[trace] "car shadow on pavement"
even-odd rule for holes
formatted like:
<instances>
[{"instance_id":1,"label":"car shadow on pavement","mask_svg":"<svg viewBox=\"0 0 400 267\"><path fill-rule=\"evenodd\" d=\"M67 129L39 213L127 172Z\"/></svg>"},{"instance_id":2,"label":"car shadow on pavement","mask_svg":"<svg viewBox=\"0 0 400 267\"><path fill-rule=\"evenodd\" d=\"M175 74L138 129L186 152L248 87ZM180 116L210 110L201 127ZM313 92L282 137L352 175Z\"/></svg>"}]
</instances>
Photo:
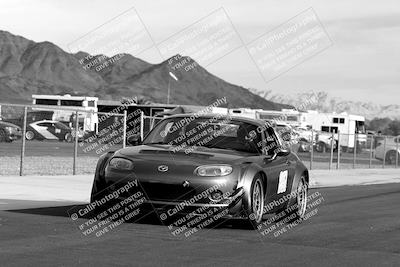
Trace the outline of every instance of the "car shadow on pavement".
<instances>
[{"instance_id":1,"label":"car shadow on pavement","mask_svg":"<svg viewBox=\"0 0 400 267\"><path fill-rule=\"evenodd\" d=\"M85 208L88 205L85 204L81 205L70 205L50 207L31 208L17 209L10 209L4 211L11 212L29 214L37 215L54 216L65 217L70 218L73 211ZM163 225L159 219L155 214L145 214L147 215L142 217L138 220L132 221L130 220L126 222L130 223L150 224L159 225ZM79 218L81 219L90 219L93 217L92 214L88 214Z\"/></svg>"},{"instance_id":2,"label":"car shadow on pavement","mask_svg":"<svg viewBox=\"0 0 400 267\"><path fill-rule=\"evenodd\" d=\"M24 208L22 209L9 209L4 211L16 213L30 214L35 215L54 216L70 218L74 211L85 208L88 205L83 204L81 205L70 205L47 207ZM139 219L131 220L126 221L126 223L139 224L147 224L165 226L169 225L169 222L165 221L161 221L159 217L156 212L149 212L141 215ZM248 226L241 223L236 220L221 220L223 221L209 226L205 228L223 228L244 229L248 229ZM78 218L81 220L88 220L94 217L90 214Z\"/></svg>"}]
</instances>

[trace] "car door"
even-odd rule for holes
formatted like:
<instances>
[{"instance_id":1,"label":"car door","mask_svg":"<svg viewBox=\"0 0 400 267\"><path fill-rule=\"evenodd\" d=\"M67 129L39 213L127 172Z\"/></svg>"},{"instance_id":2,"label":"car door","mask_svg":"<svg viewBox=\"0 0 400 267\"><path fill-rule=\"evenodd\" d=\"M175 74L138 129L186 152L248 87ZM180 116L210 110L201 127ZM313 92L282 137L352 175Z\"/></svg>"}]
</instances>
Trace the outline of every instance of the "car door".
<instances>
[{"instance_id":1,"label":"car door","mask_svg":"<svg viewBox=\"0 0 400 267\"><path fill-rule=\"evenodd\" d=\"M65 135L64 131L66 131L61 127L63 126L59 124L61 123L52 123L52 130L54 135L57 136L58 139L63 140L64 140Z\"/></svg>"},{"instance_id":2,"label":"car door","mask_svg":"<svg viewBox=\"0 0 400 267\"><path fill-rule=\"evenodd\" d=\"M282 148L282 144L279 138L275 132L272 128L269 128L264 132L265 136L265 146L263 149L264 157L263 164L263 168L267 176L267 190L266 194L267 198L267 202L277 201L280 203L279 208L285 203L283 201L279 201L283 196L290 193L291 186L293 182L294 171L294 167L295 163L291 160L289 156L278 155L277 151ZM275 208L277 207L275 204Z\"/></svg>"},{"instance_id":3,"label":"car door","mask_svg":"<svg viewBox=\"0 0 400 267\"><path fill-rule=\"evenodd\" d=\"M36 132L40 134L43 138L50 140L54 140L58 139L57 136L54 135L54 131L52 128L52 123L48 122L41 122L41 123L34 124L36 123L31 124L32 128L34 128ZM54 129L54 126L53 127Z\"/></svg>"}]
</instances>

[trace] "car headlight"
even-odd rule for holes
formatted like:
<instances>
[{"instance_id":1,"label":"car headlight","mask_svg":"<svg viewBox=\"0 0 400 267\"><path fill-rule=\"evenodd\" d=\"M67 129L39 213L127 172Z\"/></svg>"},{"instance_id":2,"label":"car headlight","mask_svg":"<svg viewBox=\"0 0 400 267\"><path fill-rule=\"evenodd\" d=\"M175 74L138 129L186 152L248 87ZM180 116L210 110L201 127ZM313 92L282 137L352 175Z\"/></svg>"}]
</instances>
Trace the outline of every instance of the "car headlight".
<instances>
[{"instance_id":1,"label":"car headlight","mask_svg":"<svg viewBox=\"0 0 400 267\"><path fill-rule=\"evenodd\" d=\"M123 170L132 170L133 168L133 162L129 160L122 158L112 158L109 163L109 167L116 169Z\"/></svg>"},{"instance_id":2,"label":"car headlight","mask_svg":"<svg viewBox=\"0 0 400 267\"><path fill-rule=\"evenodd\" d=\"M200 166L195 169L194 173L199 176L206 176L210 177L219 176L224 176L228 175L232 172L233 168L231 166L227 165L203 165L205 166Z\"/></svg>"},{"instance_id":3,"label":"car headlight","mask_svg":"<svg viewBox=\"0 0 400 267\"><path fill-rule=\"evenodd\" d=\"M6 129L5 130L9 133L11 133L15 130L17 130L13 127L8 126L4 128Z\"/></svg>"}]
</instances>

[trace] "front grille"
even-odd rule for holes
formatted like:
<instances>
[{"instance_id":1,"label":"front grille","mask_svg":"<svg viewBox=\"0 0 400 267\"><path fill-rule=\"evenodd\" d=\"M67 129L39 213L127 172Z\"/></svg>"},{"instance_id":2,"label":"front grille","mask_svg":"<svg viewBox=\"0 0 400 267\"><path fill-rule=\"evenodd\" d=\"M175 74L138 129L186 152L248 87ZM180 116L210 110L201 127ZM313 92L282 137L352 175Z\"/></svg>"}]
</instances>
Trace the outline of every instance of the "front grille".
<instances>
[{"instance_id":1,"label":"front grille","mask_svg":"<svg viewBox=\"0 0 400 267\"><path fill-rule=\"evenodd\" d=\"M180 201L187 200L191 198L195 195L195 190L191 187L183 187L183 185L177 184L152 183L148 182L142 182L140 184L145 195L149 200L164 201Z\"/></svg>"}]
</instances>

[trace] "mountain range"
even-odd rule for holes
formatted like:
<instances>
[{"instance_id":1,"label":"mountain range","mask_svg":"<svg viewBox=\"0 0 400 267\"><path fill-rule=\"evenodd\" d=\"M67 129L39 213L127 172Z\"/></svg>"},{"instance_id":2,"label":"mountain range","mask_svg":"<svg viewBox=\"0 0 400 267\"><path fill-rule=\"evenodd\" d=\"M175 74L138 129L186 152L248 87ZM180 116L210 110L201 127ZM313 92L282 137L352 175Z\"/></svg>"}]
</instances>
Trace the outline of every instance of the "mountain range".
<instances>
[{"instance_id":1,"label":"mountain range","mask_svg":"<svg viewBox=\"0 0 400 267\"><path fill-rule=\"evenodd\" d=\"M0 31L0 102L11 103L31 103L31 94L65 94L95 96L107 100L119 100L123 98L137 97L156 103L166 103L168 88L170 86L170 103L175 104L206 105L210 104L222 97L227 97L228 107L244 107L278 110L291 107L282 103L275 103L257 95L244 88L225 81L210 73L190 58L177 55L158 64L152 64L128 54L119 54L112 57L101 55L90 55L83 51L73 54L67 52L50 42L35 42L5 31Z\"/></svg>"},{"instance_id":2,"label":"mountain range","mask_svg":"<svg viewBox=\"0 0 400 267\"><path fill-rule=\"evenodd\" d=\"M329 113L333 112L340 113L345 112L349 114L362 115L368 120L371 120L375 118L389 118L393 120L400 120L400 105L396 104L388 105L382 105L370 102L354 101L341 99L341 98L330 96L327 92L321 91L315 91L303 92L289 95L276 93L271 90L266 90L248 89L252 92L277 103L283 103L291 105L300 110L316 110Z\"/></svg>"},{"instance_id":3,"label":"mountain range","mask_svg":"<svg viewBox=\"0 0 400 267\"><path fill-rule=\"evenodd\" d=\"M110 58L104 55L91 55L83 51L73 54L67 52L50 42L35 42L0 29L0 103L31 103L31 94L65 94L95 96L105 100L118 100L137 97L147 102L160 103L166 103L168 88L170 86L170 104L207 105L222 97L227 97L227 107L242 107L275 110L294 107L304 110L317 110L321 112L344 112L366 116L367 119L380 118L400 119L400 105L384 105L346 100L332 97L327 93L322 91L301 93L286 95L269 90L249 89L232 84L210 73L191 58L177 55L158 64L152 64L128 54L119 54Z\"/></svg>"}]
</instances>

